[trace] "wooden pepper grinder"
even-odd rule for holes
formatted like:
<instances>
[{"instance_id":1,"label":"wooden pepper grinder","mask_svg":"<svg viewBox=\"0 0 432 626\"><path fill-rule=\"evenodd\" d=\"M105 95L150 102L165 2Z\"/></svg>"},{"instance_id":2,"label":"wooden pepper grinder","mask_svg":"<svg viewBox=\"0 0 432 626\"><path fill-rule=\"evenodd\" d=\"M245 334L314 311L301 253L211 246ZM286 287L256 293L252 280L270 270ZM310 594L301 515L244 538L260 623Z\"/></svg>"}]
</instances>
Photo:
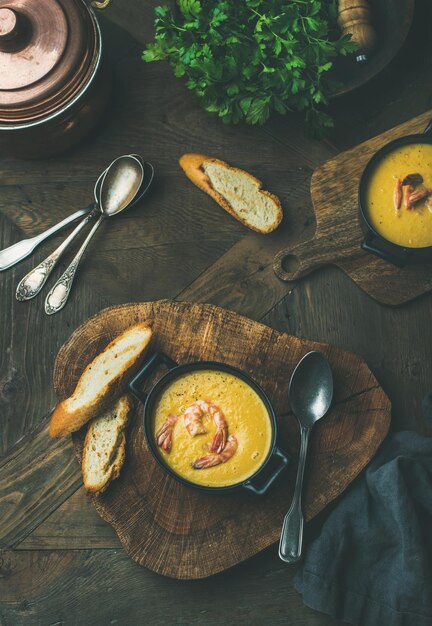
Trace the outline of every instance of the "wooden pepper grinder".
<instances>
[{"instance_id":1,"label":"wooden pepper grinder","mask_svg":"<svg viewBox=\"0 0 432 626\"><path fill-rule=\"evenodd\" d=\"M371 24L371 14L369 5L367 0L339 0L338 17L338 23L343 34L351 34L353 41L358 45L358 49L356 59L357 62L363 62L367 61L369 55L374 49L376 45L376 34L374 29Z\"/></svg>"}]
</instances>

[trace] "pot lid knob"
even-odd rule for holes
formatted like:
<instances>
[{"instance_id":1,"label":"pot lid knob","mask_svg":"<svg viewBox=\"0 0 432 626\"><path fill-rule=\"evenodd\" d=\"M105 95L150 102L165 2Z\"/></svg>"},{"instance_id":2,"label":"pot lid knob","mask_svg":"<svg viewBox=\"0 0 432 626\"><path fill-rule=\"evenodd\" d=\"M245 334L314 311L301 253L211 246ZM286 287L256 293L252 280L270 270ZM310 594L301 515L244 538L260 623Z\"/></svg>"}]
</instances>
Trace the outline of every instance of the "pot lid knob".
<instances>
[{"instance_id":1,"label":"pot lid knob","mask_svg":"<svg viewBox=\"0 0 432 626\"><path fill-rule=\"evenodd\" d=\"M7 7L3 7L5 8L0 8L0 49L6 49L10 44L11 40L15 39L18 35L18 16L14 10Z\"/></svg>"},{"instance_id":2,"label":"pot lid knob","mask_svg":"<svg viewBox=\"0 0 432 626\"><path fill-rule=\"evenodd\" d=\"M65 13L60 4L51 0L39 0L35 4L34 0L14 0L16 9L9 6L4 6L0 0L0 65L3 70L0 75L0 89L15 90L34 84L47 76L61 60L67 43L68 35L68 24Z\"/></svg>"}]
</instances>

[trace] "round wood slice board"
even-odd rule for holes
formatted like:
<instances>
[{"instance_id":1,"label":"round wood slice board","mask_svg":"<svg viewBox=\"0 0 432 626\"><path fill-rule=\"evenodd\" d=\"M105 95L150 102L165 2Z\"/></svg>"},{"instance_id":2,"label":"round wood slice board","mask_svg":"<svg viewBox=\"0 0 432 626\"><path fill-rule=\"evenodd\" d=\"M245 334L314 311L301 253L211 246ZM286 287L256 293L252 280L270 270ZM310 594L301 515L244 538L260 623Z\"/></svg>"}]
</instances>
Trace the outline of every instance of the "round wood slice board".
<instances>
[{"instance_id":1,"label":"round wood slice board","mask_svg":"<svg viewBox=\"0 0 432 626\"><path fill-rule=\"evenodd\" d=\"M290 505L295 479L299 441L296 419L289 413L288 386L294 366L303 355L313 349L322 350L328 357L334 372L335 392L333 405L328 415L314 429L309 452L304 497L304 508L307 521L313 518L330 502L340 495L371 459L388 432L390 421L390 402L364 361L354 355L333 347L279 333L264 325L215 306L171 301L159 301L106 308L77 329L59 351L54 369L54 385L60 400L69 397L83 369L118 334L134 323L150 319L154 321L154 336L146 356L161 350L180 363L206 359L224 362L241 368L251 375L266 391L273 403L280 422L280 445L293 455L291 466L267 496L261 498L244 492L220 495L200 492L177 483L156 464L145 443L142 425L142 405L137 405L127 436L127 458L120 477L101 496L92 496L93 503L101 517L113 526L125 550L136 562L164 575L181 579L204 578L238 564L278 541L283 518ZM81 458L85 428L73 436L77 456Z\"/></svg>"}]
</instances>

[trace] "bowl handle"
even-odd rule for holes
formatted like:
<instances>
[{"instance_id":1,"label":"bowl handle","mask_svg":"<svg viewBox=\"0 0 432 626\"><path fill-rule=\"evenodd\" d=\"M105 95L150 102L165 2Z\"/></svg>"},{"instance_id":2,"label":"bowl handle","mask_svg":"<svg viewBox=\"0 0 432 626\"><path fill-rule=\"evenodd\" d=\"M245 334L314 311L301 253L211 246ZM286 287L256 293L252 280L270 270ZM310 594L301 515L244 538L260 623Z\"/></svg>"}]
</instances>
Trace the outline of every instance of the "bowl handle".
<instances>
[{"instance_id":1,"label":"bowl handle","mask_svg":"<svg viewBox=\"0 0 432 626\"><path fill-rule=\"evenodd\" d=\"M153 355L144 365L129 384L128 387L129 391L139 400L144 404L147 398L147 394L141 391L139 387L145 379L149 377L156 368L161 364L165 364L170 369L176 368L178 364L164 353L158 352Z\"/></svg>"},{"instance_id":2,"label":"bowl handle","mask_svg":"<svg viewBox=\"0 0 432 626\"><path fill-rule=\"evenodd\" d=\"M284 451L277 447L276 446L270 460L275 460L272 468L264 473L269 474L265 477L259 476L248 481L243 484L243 488L257 495L264 495L287 467L290 461L290 456Z\"/></svg>"},{"instance_id":3,"label":"bowl handle","mask_svg":"<svg viewBox=\"0 0 432 626\"><path fill-rule=\"evenodd\" d=\"M401 268L405 266L408 262L411 254L408 250L405 250L399 254L393 251L386 250L382 247L378 247L372 242L375 238L373 234L368 233L365 238L361 245L361 248L366 251L374 254L380 257L386 261ZM384 247L385 242L381 243Z\"/></svg>"},{"instance_id":4,"label":"bowl handle","mask_svg":"<svg viewBox=\"0 0 432 626\"><path fill-rule=\"evenodd\" d=\"M92 8L100 10L106 9L109 5L111 1L112 0L93 0L89 3L91 4Z\"/></svg>"}]
</instances>

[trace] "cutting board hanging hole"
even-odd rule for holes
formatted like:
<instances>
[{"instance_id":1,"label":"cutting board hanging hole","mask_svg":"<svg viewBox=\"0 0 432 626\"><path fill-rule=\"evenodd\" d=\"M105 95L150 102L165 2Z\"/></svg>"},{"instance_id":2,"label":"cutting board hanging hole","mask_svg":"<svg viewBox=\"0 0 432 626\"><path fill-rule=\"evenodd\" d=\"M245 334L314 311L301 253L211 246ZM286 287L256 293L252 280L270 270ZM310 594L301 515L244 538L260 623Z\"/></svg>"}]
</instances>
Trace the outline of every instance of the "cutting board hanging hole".
<instances>
[{"instance_id":1,"label":"cutting board hanging hole","mask_svg":"<svg viewBox=\"0 0 432 626\"><path fill-rule=\"evenodd\" d=\"M294 275L299 270L301 263L299 257L293 254L287 254L280 259L280 269L287 275Z\"/></svg>"}]
</instances>

